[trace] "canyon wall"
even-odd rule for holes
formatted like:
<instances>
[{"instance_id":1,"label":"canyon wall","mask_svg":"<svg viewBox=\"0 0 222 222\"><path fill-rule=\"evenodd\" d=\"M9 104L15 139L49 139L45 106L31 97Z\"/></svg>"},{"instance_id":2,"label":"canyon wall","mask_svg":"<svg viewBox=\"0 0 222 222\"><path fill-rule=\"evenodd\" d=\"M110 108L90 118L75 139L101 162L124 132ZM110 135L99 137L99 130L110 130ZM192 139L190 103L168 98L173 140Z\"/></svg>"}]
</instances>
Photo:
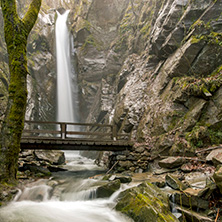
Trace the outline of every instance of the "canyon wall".
<instances>
[{"instance_id":1,"label":"canyon wall","mask_svg":"<svg viewBox=\"0 0 222 222\"><path fill-rule=\"evenodd\" d=\"M63 8L70 9L69 21L68 23L74 44L72 50L76 53L72 61L78 74L78 79L81 121L117 124L119 132L132 132L132 138L140 142L144 142L152 148L152 155L161 154L169 154L176 155L181 154L192 155L194 149L222 143L222 76L221 70L222 58L222 17L221 12L222 4L221 0L129 0L109 0L49 1L43 0L42 9L37 23L30 36L28 48L30 76L28 78L29 97L27 109L27 118L38 120L54 120L56 105L56 76L54 30L55 18L55 10ZM5 50L5 44L3 40L2 19L0 19L0 36L0 101L0 119L4 112L8 82L7 54ZM20 6L28 5L28 1L19 0L18 7L22 14L25 8Z\"/></svg>"}]
</instances>

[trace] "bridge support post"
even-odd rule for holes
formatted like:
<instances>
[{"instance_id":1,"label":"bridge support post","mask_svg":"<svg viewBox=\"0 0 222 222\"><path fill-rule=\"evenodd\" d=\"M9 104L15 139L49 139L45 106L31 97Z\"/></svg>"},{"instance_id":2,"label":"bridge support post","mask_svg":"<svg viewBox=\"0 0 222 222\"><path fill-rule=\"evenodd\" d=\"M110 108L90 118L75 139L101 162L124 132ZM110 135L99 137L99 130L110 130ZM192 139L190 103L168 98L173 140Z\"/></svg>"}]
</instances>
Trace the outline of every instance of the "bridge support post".
<instances>
[{"instance_id":1,"label":"bridge support post","mask_svg":"<svg viewBox=\"0 0 222 222\"><path fill-rule=\"evenodd\" d=\"M114 125L112 127L112 138L111 139L115 141L117 140L117 127L118 126Z\"/></svg>"},{"instance_id":2,"label":"bridge support post","mask_svg":"<svg viewBox=\"0 0 222 222\"><path fill-rule=\"evenodd\" d=\"M66 138L66 124L65 123L61 123L60 125L61 131L61 138L64 139Z\"/></svg>"}]
</instances>

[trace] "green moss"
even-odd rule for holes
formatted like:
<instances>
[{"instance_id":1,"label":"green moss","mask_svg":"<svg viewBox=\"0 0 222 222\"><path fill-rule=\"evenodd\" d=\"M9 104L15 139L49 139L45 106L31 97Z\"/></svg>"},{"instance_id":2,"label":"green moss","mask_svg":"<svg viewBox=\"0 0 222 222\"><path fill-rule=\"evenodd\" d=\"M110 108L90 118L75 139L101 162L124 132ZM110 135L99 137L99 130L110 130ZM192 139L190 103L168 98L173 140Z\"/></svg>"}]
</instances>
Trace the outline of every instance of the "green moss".
<instances>
[{"instance_id":1,"label":"green moss","mask_svg":"<svg viewBox=\"0 0 222 222\"><path fill-rule=\"evenodd\" d=\"M82 51L86 50L85 51L86 54L87 46L88 46L90 45L97 49L99 51L101 51L103 47L103 44L96 39L91 33L86 39L84 43L81 48Z\"/></svg>"},{"instance_id":2,"label":"green moss","mask_svg":"<svg viewBox=\"0 0 222 222\"><path fill-rule=\"evenodd\" d=\"M186 134L186 139L190 144L192 147L196 147L200 148L209 146L210 145L217 145L222 143L222 124L218 124L218 126L212 126L214 127L208 126L210 127L206 126L197 124L192 130Z\"/></svg>"},{"instance_id":3,"label":"green moss","mask_svg":"<svg viewBox=\"0 0 222 222\"><path fill-rule=\"evenodd\" d=\"M170 214L167 198L155 185L148 183L144 183L139 186L135 188L133 188L123 192L122 196L119 198L121 198L116 207L116 209L127 215L132 218L135 222L144 222L148 221L153 222L159 221L164 222L175 221L175 219L171 213Z\"/></svg>"},{"instance_id":4,"label":"green moss","mask_svg":"<svg viewBox=\"0 0 222 222\"><path fill-rule=\"evenodd\" d=\"M210 96L211 93L213 93L222 86L222 80L221 69L221 65L217 70L210 75L208 77L204 78L186 77L180 78L175 79L175 84L177 84L181 87L182 91L188 95L197 96L201 96L205 98L205 96Z\"/></svg>"}]
</instances>

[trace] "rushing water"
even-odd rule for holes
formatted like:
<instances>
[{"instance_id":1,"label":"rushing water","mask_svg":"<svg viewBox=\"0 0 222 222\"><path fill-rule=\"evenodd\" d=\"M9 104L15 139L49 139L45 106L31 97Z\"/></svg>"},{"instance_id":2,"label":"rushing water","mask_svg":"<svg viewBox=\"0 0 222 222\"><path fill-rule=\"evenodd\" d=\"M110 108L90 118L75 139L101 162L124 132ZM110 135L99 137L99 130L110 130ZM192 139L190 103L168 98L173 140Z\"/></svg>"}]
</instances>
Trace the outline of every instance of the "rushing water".
<instances>
[{"instance_id":1,"label":"rushing water","mask_svg":"<svg viewBox=\"0 0 222 222\"><path fill-rule=\"evenodd\" d=\"M70 11L66 11L62 16L58 11L57 13L56 28L55 27L56 37L56 47L57 69L57 121L64 122L76 122L78 117L78 89L76 81L76 77L74 72L71 67L70 44L70 37L67 25L67 18Z\"/></svg>"},{"instance_id":2,"label":"rushing water","mask_svg":"<svg viewBox=\"0 0 222 222\"><path fill-rule=\"evenodd\" d=\"M104 182L91 178L94 175L103 172L103 170L94 165L92 161L73 153L65 153L68 161L66 167L70 170L66 172L58 172L53 175L53 179L47 180L40 180L27 187L18 193L14 201L7 206L0 209L0 221L3 222L126 222L130 220L112 209L115 204L115 198L119 192L113 194L110 198L102 199L97 199L95 195L96 186Z\"/></svg>"}]
</instances>

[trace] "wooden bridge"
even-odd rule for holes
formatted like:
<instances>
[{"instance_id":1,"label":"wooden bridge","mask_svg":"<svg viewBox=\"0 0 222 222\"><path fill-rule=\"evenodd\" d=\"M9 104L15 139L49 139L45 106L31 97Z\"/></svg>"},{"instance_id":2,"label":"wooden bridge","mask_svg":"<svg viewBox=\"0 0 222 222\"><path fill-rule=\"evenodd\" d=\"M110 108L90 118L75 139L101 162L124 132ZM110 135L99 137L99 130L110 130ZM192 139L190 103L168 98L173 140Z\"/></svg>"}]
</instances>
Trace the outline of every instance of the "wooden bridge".
<instances>
[{"instance_id":1,"label":"wooden bridge","mask_svg":"<svg viewBox=\"0 0 222 222\"><path fill-rule=\"evenodd\" d=\"M130 139L130 134L122 133L118 133L116 126L107 124L76 123L58 122L49 122L29 121L25 121L25 125L22 136L21 141L21 150L27 149L56 150L86 150L109 151L117 151L130 150L133 144Z\"/></svg>"}]
</instances>

